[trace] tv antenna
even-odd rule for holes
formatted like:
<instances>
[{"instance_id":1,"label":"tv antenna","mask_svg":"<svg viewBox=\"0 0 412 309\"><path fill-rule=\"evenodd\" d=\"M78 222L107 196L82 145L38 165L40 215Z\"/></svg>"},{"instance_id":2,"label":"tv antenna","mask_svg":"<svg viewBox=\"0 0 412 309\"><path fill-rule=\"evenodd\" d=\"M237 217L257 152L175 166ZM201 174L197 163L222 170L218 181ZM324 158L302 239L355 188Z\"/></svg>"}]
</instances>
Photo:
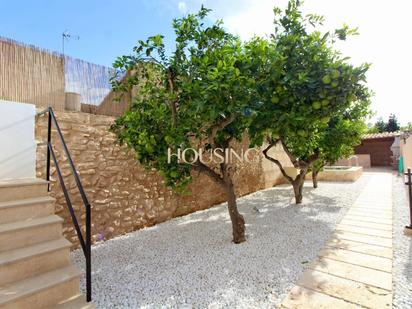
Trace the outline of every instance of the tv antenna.
<instances>
[{"instance_id":1,"label":"tv antenna","mask_svg":"<svg viewBox=\"0 0 412 309\"><path fill-rule=\"evenodd\" d=\"M72 39L77 40L81 39L80 38L78 35L74 35L69 33L68 30L65 30L62 34L62 53L64 57L65 51L65 41L68 41Z\"/></svg>"}]
</instances>

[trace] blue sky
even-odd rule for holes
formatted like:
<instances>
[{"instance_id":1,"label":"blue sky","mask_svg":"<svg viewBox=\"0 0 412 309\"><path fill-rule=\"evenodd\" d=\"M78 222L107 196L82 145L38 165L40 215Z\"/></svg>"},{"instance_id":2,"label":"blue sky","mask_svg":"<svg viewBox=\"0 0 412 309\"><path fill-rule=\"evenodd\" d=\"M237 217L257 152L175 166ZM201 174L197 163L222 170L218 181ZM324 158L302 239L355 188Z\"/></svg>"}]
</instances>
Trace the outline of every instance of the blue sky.
<instances>
[{"instance_id":1,"label":"blue sky","mask_svg":"<svg viewBox=\"0 0 412 309\"><path fill-rule=\"evenodd\" d=\"M135 42L139 39L143 39L150 35L159 33L171 35L170 22L172 17L180 14L178 6L160 5L160 1L143 1L123 0L119 1L107 0L68 0L64 1L42 0L31 1L13 0L0 0L0 35L55 51L62 52L62 33L67 30L74 35L78 35L81 39L65 41L65 54L95 63L105 65L111 65L116 56L130 52Z\"/></svg>"},{"instance_id":2,"label":"blue sky","mask_svg":"<svg viewBox=\"0 0 412 309\"><path fill-rule=\"evenodd\" d=\"M71 40L65 44L66 54L95 63L109 66L118 55L129 54L136 41L158 33L164 34L170 42L173 35L171 28L171 19L198 10L202 3L214 10L210 17L212 21L222 17L228 29L246 39L250 38L253 34L264 35L271 32L273 19L272 10L273 6L285 6L287 0L82 0L25 0L0 0L0 36L7 37L54 51L62 51L62 32L68 30L71 34L80 36L80 40ZM373 63L368 76L368 84L375 93L372 105L378 116L388 117L390 113L395 113L403 124L412 120L410 88L412 65L412 45L409 41L411 25L409 21L412 8L412 1L406 0L377 1L373 0L305 0L304 12L323 14L326 19L325 29L329 30L339 27L345 22L354 27L358 25L361 35L350 40L340 47L345 54L351 57L353 63L358 64L365 62Z\"/></svg>"}]
</instances>

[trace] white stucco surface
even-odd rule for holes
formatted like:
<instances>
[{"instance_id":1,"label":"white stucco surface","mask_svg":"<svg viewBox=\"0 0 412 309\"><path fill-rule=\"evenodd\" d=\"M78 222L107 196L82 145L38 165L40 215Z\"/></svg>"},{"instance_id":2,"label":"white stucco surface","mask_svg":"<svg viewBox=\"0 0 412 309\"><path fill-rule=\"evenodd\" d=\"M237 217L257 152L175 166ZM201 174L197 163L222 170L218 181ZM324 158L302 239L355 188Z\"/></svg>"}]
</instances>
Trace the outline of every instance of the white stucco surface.
<instances>
[{"instance_id":1,"label":"white stucco surface","mask_svg":"<svg viewBox=\"0 0 412 309\"><path fill-rule=\"evenodd\" d=\"M408 168L412 168L412 135L405 140L402 139L401 144L401 153L404 158L404 166L405 170Z\"/></svg>"},{"instance_id":2,"label":"white stucco surface","mask_svg":"<svg viewBox=\"0 0 412 309\"><path fill-rule=\"evenodd\" d=\"M0 100L0 180L23 178L35 178L36 149L35 136L35 106L31 104L26 104Z\"/></svg>"}]
</instances>

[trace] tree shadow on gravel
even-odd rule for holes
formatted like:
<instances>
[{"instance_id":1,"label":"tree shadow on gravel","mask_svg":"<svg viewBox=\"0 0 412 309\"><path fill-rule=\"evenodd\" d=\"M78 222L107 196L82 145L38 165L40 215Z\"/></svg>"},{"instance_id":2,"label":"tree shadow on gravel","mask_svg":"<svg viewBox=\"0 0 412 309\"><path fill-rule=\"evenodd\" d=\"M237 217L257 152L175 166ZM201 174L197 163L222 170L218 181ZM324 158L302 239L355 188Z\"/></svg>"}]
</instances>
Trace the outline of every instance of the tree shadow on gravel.
<instances>
[{"instance_id":1,"label":"tree shadow on gravel","mask_svg":"<svg viewBox=\"0 0 412 309\"><path fill-rule=\"evenodd\" d=\"M156 308L160 307L177 308L184 306L202 308L210 306L223 307L271 307L278 303L290 289L310 263L314 260L347 208L353 203L355 197L351 197L351 186L343 186L345 201L343 202L327 192L327 185L323 190L311 188L305 184L305 197L302 205L294 205L293 194L289 186L281 186L260 191L238 199L240 212L245 216L247 232L247 242L237 245L231 243L231 227L225 203L204 211L173 219L162 224L107 241L93 248L93 265L94 301L100 308ZM74 257L79 267L84 267L81 252L75 252Z\"/></svg>"}]
</instances>

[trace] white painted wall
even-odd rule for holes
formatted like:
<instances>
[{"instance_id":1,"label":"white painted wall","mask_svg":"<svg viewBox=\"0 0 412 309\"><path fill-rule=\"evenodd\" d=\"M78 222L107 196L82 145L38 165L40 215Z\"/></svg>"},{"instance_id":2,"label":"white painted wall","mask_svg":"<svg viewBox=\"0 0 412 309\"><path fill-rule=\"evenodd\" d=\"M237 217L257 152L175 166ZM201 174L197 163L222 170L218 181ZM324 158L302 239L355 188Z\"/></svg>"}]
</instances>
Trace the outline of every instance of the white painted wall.
<instances>
[{"instance_id":1,"label":"white painted wall","mask_svg":"<svg viewBox=\"0 0 412 309\"><path fill-rule=\"evenodd\" d=\"M35 116L36 110L34 105L0 100L0 180L24 178L35 178L36 151L35 132Z\"/></svg>"},{"instance_id":2,"label":"white painted wall","mask_svg":"<svg viewBox=\"0 0 412 309\"><path fill-rule=\"evenodd\" d=\"M401 153L404 158L404 166L405 172L407 168L411 168L412 170L412 135L410 135L405 142L402 138L401 143Z\"/></svg>"}]
</instances>

